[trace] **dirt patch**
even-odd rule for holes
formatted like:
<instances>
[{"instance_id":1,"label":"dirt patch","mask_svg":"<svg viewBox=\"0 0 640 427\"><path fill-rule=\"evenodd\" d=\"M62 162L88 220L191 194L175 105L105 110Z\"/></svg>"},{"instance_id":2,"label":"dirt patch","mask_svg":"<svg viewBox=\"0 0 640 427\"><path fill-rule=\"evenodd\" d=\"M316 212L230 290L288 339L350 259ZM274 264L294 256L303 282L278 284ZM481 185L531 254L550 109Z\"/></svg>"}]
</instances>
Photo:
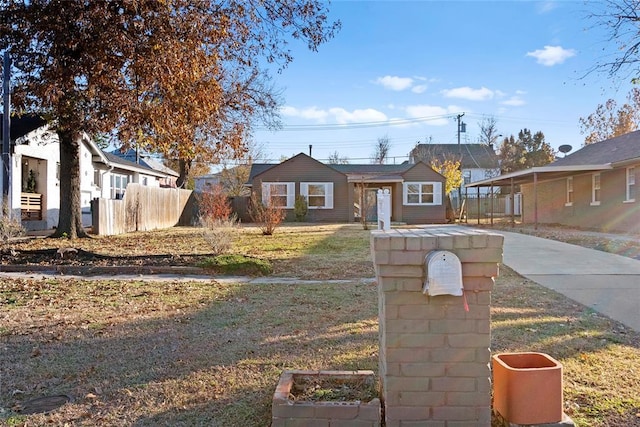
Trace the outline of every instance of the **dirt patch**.
<instances>
[{"instance_id":1,"label":"dirt patch","mask_svg":"<svg viewBox=\"0 0 640 427\"><path fill-rule=\"evenodd\" d=\"M10 265L41 265L94 266L99 267L112 266L195 266L215 256L214 254L155 254L120 256L99 254L81 249L62 251L52 248L51 249L29 250L3 250L0 256L1 264Z\"/></svg>"},{"instance_id":2,"label":"dirt patch","mask_svg":"<svg viewBox=\"0 0 640 427\"><path fill-rule=\"evenodd\" d=\"M378 397L375 386L370 378L343 378L312 375L294 375L294 382L291 392L291 399L298 401L307 401L316 402L321 401L344 402L353 402L355 401L368 402L377 397Z\"/></svg>"}]
</instances>

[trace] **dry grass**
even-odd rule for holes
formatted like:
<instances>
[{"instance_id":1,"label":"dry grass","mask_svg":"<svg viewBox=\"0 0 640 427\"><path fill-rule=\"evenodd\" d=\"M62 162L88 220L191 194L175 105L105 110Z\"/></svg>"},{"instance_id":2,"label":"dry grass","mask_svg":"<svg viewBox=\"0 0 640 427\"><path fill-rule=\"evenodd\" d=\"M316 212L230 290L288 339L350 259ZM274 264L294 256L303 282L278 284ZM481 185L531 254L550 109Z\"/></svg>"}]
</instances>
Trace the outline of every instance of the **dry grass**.
<instances>
[{"instance_id":1,"label":"dry grass","mask_svg":"<svg viewBox=\"0 0 640 427\"><path fill-rule=\"evenodd\" d=\"M503 267L492 296L492 352L540 351L549 354L563 363L564 375L564 398L565 410L579 426L640 426L640 334L579 304L522 277Z\"/></svg>"},{"instance_id":2,"label":"dry grass","mask_svg":"<svg viewBox=\"0 0 640 427\"><path fill-rule=\"evenodd\" d=\"M282 369L377 369L377 302L375 285L360 283L334 285L259 285L211 283L82 281L61 278L53 280L5 280L0 283L0 426L88 425L123 426L268 426L271 397ZM544 351L564 364L565 408L580 426L640 426L640 367L640 334L502 268L493 296L493 351ZM262 236L257 228L244 227L233 251L270 259L281 276L336 279L374 276L369 253L369 234L358 225L287 226L277 229L275 236ZM199 230L185 229L61 243L102 253L135 251L140 254L209 252ZM20 415L20 405L33 397L68 393L75 400L50 414ZM41 238L22 246L49 246L62 242Z\"/></svg>"}]
</instances>

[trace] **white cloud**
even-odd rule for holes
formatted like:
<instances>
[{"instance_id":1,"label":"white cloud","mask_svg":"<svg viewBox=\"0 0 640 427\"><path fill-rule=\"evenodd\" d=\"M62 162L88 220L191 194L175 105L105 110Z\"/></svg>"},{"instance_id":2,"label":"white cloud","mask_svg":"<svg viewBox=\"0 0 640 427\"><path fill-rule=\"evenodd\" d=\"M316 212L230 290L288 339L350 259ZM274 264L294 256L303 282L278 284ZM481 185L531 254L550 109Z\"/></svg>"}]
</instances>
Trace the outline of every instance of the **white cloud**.
<instances>
[{"instance_id":1,"label":"white cloud","mask_svg":"<svg viewBox=\"0 0 640 427\"><path fill-rule=\"evenodd\" d=\"M538 64L546 66L553 66L558 64L562 64L565 60L576 55L576 51L573 49L565 49L560 46L550 46L546 45L543 49L539 49L531 52L527 52L526 55L532 57L536 58Z\"/></svg>"},{"instance_id":2,"label":"white cloud","mask_svg":"<svg viewBox=\"0 0 640 427\"><path fill-rule=\"evenodd\" d=\"M544 1L538 4L537 5L537 10L539 14L544 14L549 12L557 8L558 4L554 1Z\"/></svg>"},{"instance_id":3,"label":"white cloud","mask_svg":"<svg viewBox=\"0 0 640 427\"><path fill-rule=\"evenodd\" d=\"M388 76L383 76L385 77L380 77L375 80L374 83L381 85L387 89L398 91L402 91L408 89L412 86L414 81L412 78L408 77Z\"/></svg>"},{"instance_id":4,"label":"white cloud","mask_svg":"<svg viewBox=\"0 0 640 427\"><path fill-rule=\"evenodd\" d=\"M456 98L469 100L474 101L482 101L492 99L494 96L494 92L486 87L483 87L479 89L475 89L468 87L453 88L455 89L444 90L441 92L445 97L452 98Z\"/></svg>"},{"instance_id":5,"label":"white cloud","mask_svg":"<svg viewBox=\"0 0 640 427\"><path fill-rule=\"evenodd\" d=\"M426 91L427 87L427 85L416 85L411 88L411 90L413 93L420 94Z\"/></svg>"},{"instance_id":6,"label":"white cloud","mask_svg":"<svg viewBox=\"0 0 640 427\"><path fill-rule=\"evenodd\" d=\"M318 109L315 106L303 109L298 109L294 107L289 106L285 106L280 109L281 114L285 116L294 117L299 117L305 119L312 120L316 120L320 122L325 122L327 117L329 115L327 111Z\"/></svg>"},{"instance_id":7,"label":"white cloud","mask_svg":"<svg viewBox=\"0 0 640 427\"><path fill-rule=\"evenodd\" d=\"M459 107L451 106L446 107L427 105L413 105L405 108L407 115L411 118L428 118L433 117L433 119L425 122L426 124L438 126L446 125L451 123L449 115L456 112L462 111Z\"/></svg>"},{"instance_id":8,"label":"white cloud","mask_svg":"<svg viewBox=\"0 0 640 427\"><path fill-rule=\"evenodd\" d=\"M280 111L283 116L294 117L315 121L319 123L334 123L341 124L375 122L382 122L387 120L387 116L383 113L377 110L369 108L365 109L357 109L352 111L348 111L344 108L336 107L328 109L319 109L315 106L302 109L290 106L283 106Z\"/></svg>"},{"instance_id":9,"label":"white cloud","mask_svg":"<svg viewBox=\"0 0 640 427\"><path fill-rule=\"evenodd\" d=\"M383 113L377 110L369 108L367 109L357 109L350 112L342 108L337 107L328 109L329 114L334 117L336 123L342 124L353 123L382 122L387 120L387 116Z\"/></svg>"},{"instance_id":10,"label":"white cloud","mask_svg":"<svg viewBox=\"0 0 640 427\"><path fill-rule=\"evenodd\" d=\"M518 96L513 96L508 99L500 103L503 105L512 106L521 106L526 104L526 103L523 99Z\"/></svg>"}]
</instances>

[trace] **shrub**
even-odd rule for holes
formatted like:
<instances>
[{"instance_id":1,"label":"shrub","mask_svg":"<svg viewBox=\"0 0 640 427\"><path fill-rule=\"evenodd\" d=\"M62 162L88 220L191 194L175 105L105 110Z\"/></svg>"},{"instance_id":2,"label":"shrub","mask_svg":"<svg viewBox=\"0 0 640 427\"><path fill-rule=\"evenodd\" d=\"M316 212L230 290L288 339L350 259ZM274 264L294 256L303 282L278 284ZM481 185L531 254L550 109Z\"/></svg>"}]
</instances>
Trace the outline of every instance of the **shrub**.
<instances>
[{"instance_id":1,"label":"shrub","mask_svg":"<svg viewBox=\"0 0 640 427\"><path fill-rule=\"evenodd\" d=\"M200 221L224 220L229 219L232 213L232 209L226 194L222 186L218 184L212 186L210 191L201 193L198 195L199 213Z\"/></svg>"},{"instance_id":2,"label":"shrub","mask_svg":"<svg viewBox=\"0 0 640 427\"><path fill-rule=\"evenodd\" d=\"M5 202L1 211L2 216L0 218L0 237L1 241L5 241L12 237L24 236L25 230L22 225L19 219L10 218L8 214L8 207Z\"/></svg>"},{"instance_id":3,"label":"shrub","mask_svg":"<svg viewBox=\"0 0 640 427\"><path fill-rule=\"evenodd\" d=\"M258 224L261 230L263 235L272 235L281 222L285 219L285 212L282 208L274 206L271 203L263 204L254 193L251 197L249 209L249 213L252 221Z\"/></svg>"},{"instance_id":4,"label":"shrub","mask_svg":"<svg viewBox=\"0 0 640 427\"><path fill-rule=\"evenodd\" d=\"M228 253L232 249L233 240L237 232L237 222L233 216L231 218L223 219L201 218L200 223L203 229L203 237L212 249L212 252L217 255Z\"/></svg>"},{"instance_id":5,"label":"shrub","mask_svg":"<svg viewBox=\"0 0 640 427\"><path fill-rule=\"evenodd\" d=\"M301 195L295 197L294 210L295 218L297 222L304 222L308 211L308 206L306 198Z\"/></svg>"}]
</instances>

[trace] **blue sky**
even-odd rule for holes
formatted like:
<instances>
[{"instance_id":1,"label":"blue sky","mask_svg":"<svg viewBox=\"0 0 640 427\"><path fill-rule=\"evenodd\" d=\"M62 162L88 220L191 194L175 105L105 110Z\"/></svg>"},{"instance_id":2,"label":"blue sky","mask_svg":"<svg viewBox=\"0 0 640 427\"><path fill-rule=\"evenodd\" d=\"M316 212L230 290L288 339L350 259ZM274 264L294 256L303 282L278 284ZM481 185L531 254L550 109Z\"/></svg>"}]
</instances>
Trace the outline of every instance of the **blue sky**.
<instances>
[{"instance_id":1,"label":"blue sky","mask_svg":"<svg viewBox=\"0 0 640 427\"><path fill-rule=\"evenodd\" d=\"M582 146L585 137L580 132L579 118L590 114L610 97L623 103L631 85L622 79L612 80L604 73L587 73L614 48L608 41L608 33L587 17L595 4L579 1L335 1L330 4L331 16L342 21L342 30L316 52L309 52L302 43L291 43L295 60L280 74L274 75L274 82L282 91L281 130L273 132L258 128L253 137L272 161L308 151L311 144L313 157L322 161L335 151L353 163L369 163L378 138L388 137L391 143L390 162L402 162L416 142L457 143L456 115L464 113L467 132L462 135L462 142L478 142L480 121L486 117L496 118L498 132L504 136L515 135L524 128L542 132L553 148L569 143L576 149Z\"/></svg>"}]
</instances>

